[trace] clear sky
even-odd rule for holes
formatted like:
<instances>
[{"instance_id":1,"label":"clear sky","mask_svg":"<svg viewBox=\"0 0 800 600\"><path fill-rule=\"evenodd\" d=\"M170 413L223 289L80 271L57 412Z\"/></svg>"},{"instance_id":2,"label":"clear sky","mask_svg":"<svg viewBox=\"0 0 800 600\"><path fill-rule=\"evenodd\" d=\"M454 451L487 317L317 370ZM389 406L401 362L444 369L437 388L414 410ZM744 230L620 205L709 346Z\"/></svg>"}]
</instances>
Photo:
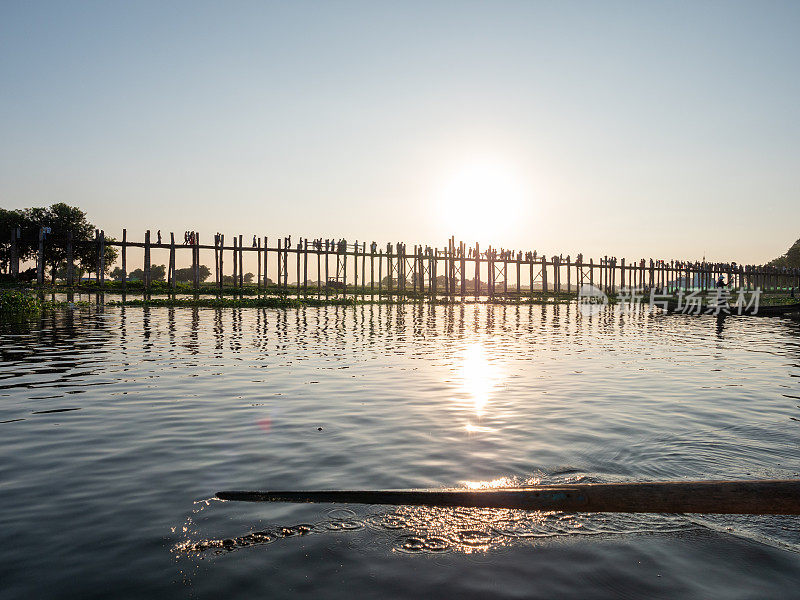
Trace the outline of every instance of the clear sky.
<instances>
[{"instance_id":1,"label":"clear sky","mask_svg":"<svg viewBox=\"0 0 800 600\"><path fill-rule=\"evenodd\" d=\"M796 2L255 2L30 2L0 1L0 206L11 208L65 202L81 206L106 233L141 239L143 229L198 230L209 242L214 232L340 238L444 245L448 237L549 254L733 260L759 263L783 253L800 234L800 3Z\"/></svg>"}]
</instances>

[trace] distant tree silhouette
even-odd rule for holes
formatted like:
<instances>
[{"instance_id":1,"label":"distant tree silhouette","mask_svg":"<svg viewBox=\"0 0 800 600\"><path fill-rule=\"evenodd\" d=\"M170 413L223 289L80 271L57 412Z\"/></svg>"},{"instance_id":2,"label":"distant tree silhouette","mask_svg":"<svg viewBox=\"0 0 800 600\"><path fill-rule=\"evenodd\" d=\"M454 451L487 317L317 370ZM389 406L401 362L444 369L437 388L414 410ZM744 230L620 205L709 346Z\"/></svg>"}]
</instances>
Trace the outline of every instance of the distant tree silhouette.
<instances>
[{"instance_id":1,"label":"distant tree silhouette","mask_svg":"<svg viewBox=\"0 0 800 600\"><path fill-rule=\"evenodd\" d=\"M798 239L787 251L784 255L775 259L768 264L772 266L785 267L800 267L800 239Z\"/></svg>"},{"instance_id":2,"label":"distant tree silhouette","mask_svg":"<svg viewBox=\"0 0 800 600\"><path fill-rule=\"evenodd\" d=\"M0 208L0 269L4 272L9 272L11 256L11 233L18 228L24 231L31 228L32 225L23 210L11 210ZM18 246L19 256L20 260L24 260L32 257L33 249L32 245L25 247Z\"/></svg>"},{"instance_id":3,"label":"distant tree silhouette","mask_svg":"<svg viewBox=\"0 0 800 600\"><path fill-rule=\"evenodd\" d=\"M166 265L151 265L150 272L151 281L165 281L166 277ZM144 281L145 275L143 269L138 268L128 273L128 281ZM120 277L121 279L121 272Z\"/></svg>"},{"instance_id":4,"label":"distant tree silhouette","mask_svg":"<svg viewBox=\"0 0 800 600\"><path fill-rule=\"evenodd\" d=\"M194 278L193 270L190 266L189 268L177 269L175 271L175 280L180 283L193 282ZM202 283L207 280L211 273L210 269L205 265L198 265L199 279Z\"/></svg>"},{"instance_id":5,"label":"distant tree silhouette","mask_svg":"<svg viewBox=\"0 0 800 600\"><path fill-rule=\"evenodd\" d=\"M72 232L73 246L73 256L76 272L96 272L99 268L96 245L88 243L94 239L95 227L87 218L85 212L78 208L62 203L56 203L48 207L38 207L15 210L0 209L0 266L4 271L8 269L10 258L10 245L11 232L16 228L21 229L21 237L18 242L18 255L21 260L29 260L37 257L39 242L39 232L41 227L50 228L51 232L47 235L44 247L44 264L50 267L50 274L53 281L58 277L66 277L66 250L68 235ZM107 245L105 249L105 272L110 270L118 255L117 248ZM114 241L112 237L107 237L106 241Z\"/></svg>"}]
</instances>

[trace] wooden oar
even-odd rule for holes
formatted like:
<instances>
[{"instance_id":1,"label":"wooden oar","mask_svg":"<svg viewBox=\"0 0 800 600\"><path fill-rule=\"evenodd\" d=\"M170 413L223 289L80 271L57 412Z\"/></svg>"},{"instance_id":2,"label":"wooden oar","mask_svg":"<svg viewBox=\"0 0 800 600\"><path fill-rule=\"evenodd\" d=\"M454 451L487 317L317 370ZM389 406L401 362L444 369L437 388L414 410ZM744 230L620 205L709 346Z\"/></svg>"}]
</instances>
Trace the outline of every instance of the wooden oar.
<instances>
[{"instance_id":1,"label":"wooden oar","mask_svg":"<svg viewBox=\"0 0 800 600\"><path fill-rule=\"evenodd\" d=\"M407 505L439 507L470 507L578 512L667 513L744 514L800 514L800 480L752 480L748 481L684 481L629 483L548 485L532 487L477 490L376 490L354 491L348 490L326 491L220 491L215 496L223 500L258 502L312 502L358 504Z\"/></svg>"}]
</instances>

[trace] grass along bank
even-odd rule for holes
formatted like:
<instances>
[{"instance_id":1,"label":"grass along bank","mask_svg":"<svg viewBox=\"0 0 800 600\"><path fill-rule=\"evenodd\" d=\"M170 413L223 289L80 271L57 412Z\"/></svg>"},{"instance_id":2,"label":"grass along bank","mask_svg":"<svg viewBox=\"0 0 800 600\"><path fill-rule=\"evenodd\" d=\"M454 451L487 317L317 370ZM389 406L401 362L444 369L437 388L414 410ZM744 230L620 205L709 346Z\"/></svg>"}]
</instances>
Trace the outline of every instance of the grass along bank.
<instances>
[{"instance_id":1,"label":"grass along bank","mask_svg":"<svg viewBox=\"0 0 800 600\"><path fill-rule=\"evenodd\" d=\"M20 290L0 290L0 319L5 320L20 320L32 318L37 316L41 313L44 303L39 297L29 292Z\"/></svg>"}]
</instances>

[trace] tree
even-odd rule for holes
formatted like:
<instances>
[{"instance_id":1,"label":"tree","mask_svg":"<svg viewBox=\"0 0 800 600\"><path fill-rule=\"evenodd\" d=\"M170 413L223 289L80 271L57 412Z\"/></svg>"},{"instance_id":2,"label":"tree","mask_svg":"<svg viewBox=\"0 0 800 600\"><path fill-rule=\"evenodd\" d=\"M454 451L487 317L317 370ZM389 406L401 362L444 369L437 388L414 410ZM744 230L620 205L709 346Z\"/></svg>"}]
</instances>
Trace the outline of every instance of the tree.
<instances>
[{"instance_id":1,"label":"tree","mask_svg":"<svg viewBox=\"0 0 800 600\"><path fill-rule=\"evenodd\" d=\"M151 281L165 281L166 275L166 265L151 265L150 270ZM145 277L144 269L138 268L128 274L128 281L144 281ZM121 268L120 270L120 279L121 277Z\"/></svg>"},{"instance_id":2,"label":"tree","mask_svg":"<svg viewBox=\"0 0 800 600\"><path fill-rule=\"evenodd\" d=\"M69 233L72 232L73 248L73 257L76 264L76 271L87 271L96 272L99 267L96 246L93 242L95 235L95 226L87 220L85 212L78 208L62 203L56 203L48 207L36 207L13 211L0 209L0 258L5 269L10 258L10 233L15 226L21 229L21 237L18 243L19 259L24 260L35 258L38 254L40 228L45 227L50 228L43 246L44 254L44 264L50 267L51 276L54 280L59 273L66 273L66 249ZM118 256L117 249L111 246L105 246L105 267L107 272ZM106 240L113 241L113 237Z\"/></svg>"},{"instance_id":3,"label":"tree","mask_svg":"<svg viewBox=\"0 0 800 600\"><path fill-rule=\"evenodd\" d=\"M4 272L8 272L11 259L11 235L18 227L23 234L29 234L33 227L24 210L11 210L0 208L0 267ZM23 246L21 239L18 243L18 255L20 260L24 260L32 258L34 248L33 244L27 244Z\"/></svg>"},{"instance_id":4,"label":"tree","mask_svg":"<svg viewBox=\"0 0 800 600\"><path fill-rule=\"evenodd\" d=\"M83 244L82 253L78 256L80 269L84 269L90 272L98 273L100 267L98 260L97 245L91 242L88 244ZM105 244L104 261L104 272L108 273L112 265L116 260L118 253L116 248ZM105 236L105 242L114 242L117 240L110 236Z\"/></svg>"},{"instance_id":5,"label":"tree","mask_svg":"<svg viewBox=\"0 0 800 600\"><path fill-rule=\"evenodd\" d=\"M238 286L239 282L238 274L235 278L231 275L222 275L222 281L223 285ZM248 284L252 284L255 277L253 273L249 272L243 275L243 279L244 283ZM271 280L268 280L270 285L272 284Z\"/></svg>"},{"instance_id":6,"label":"tree","mask_svg":"<svg viewBox=\"0 0 800 600\"><path fill-rule=\"evenodd\" d=\"M185 283L194 281L193 269L190 266L189 268L177 269L175 271L175 281ZM207 266L202 264L198 266L199 279L202 283L210 276L211 272Z\"/></svg>"},{"instance_id":7,"label":"tree","mask_svg":"<svg viewBox=\"0 0 800 600\"><path fill-rule=\"evenodd\" d=\"M395 276L391 278L393 288L399 287L401 280ZM386 275L381 281L381 283L384 287L388 288L390 277ZM406 287L413 285L413 280L406 280ZM444 280L444 276L440 276L443 280Z\"/></svg>"},{"instance_id":8,"label":"tree","mask_svg":"<svg viewBox=\"0 0 800 600\"><path fill-rule=\"evenodd\" d=\"M79 243L93 239L94 235L94 227L86 218L85 212L76 207L71 207L63 203L57 203L48 208L40 207L26 209L27 216L36 231L36 251L38 251L38 230L42 227L48 227L52 230L47 235L46 241L43 246L44 254L44 265L51 265L51 277L55 279L56 269L66 262L66 250L68 235L71 230L73 237L75 260L89 270L95 270L87 268L90 261L90 254L96 255L96 249L91 245ZM98 262L95 255L92 262Z\"/></svg>"},{"instance_id":9,"label":"tree","mask_svg":"<svg viewBox=\"0 0 800 600\"><path fill-rule=\"evenodd\" d=\"M788 250L785 254L780 257L775 259L768 264L772 266L796 268L800 267L800 239L798 239Z\"/></svg>"}]
</instances>

